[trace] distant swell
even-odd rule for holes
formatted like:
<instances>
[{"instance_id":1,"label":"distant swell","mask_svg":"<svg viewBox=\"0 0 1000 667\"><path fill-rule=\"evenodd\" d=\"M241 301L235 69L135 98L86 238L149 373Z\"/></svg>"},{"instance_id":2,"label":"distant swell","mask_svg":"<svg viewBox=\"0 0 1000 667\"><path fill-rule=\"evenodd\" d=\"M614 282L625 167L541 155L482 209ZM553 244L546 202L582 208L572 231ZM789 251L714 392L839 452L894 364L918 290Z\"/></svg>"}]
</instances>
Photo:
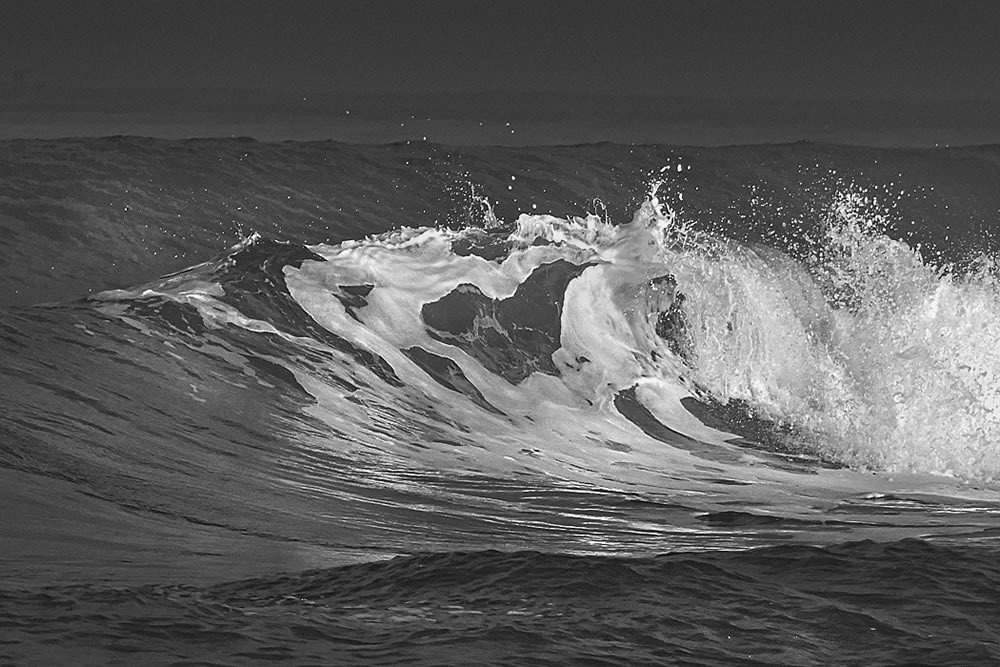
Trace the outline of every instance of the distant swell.
<instances>
[{"instance_id":1,"label":"distant swell","mask_svg":"<svg viewBox=\"0 0 1000 667\"><path fill-rule=\"evenodd\" d=\"M7 631L4 650L15 659L33 656L59 661L81 652L98 661L116 659L126 650L131 659L163 658L161 643L169 640L172 660L269 660L290 658L288 644L294 641L296 661L461 663L473 652L500 650L505 659L542 665L614 661L627 645L630 661L649 665L674 656L696 656L699 663L739 662L748 656L769 664L835 659L847 662L991 662L996 654L971 624L941 637L936 619L962 613L989 625L1000 622L987 582L1000 581L1000 574L990 553L951 550L914 541L884 543L859 542L823 549L804 546L785 546L740 553L679 554L647 559L590 558L528 552L475 552L423 555L332 569L226 583L208 587L165 586L107 589L93 586L49 589L43 594L3 593L0 609L19 609L42 615L69 605L47 629L59 642L37 649L31 645L32 627L20 618L4 614ZM874 586L888 595L887 583L900 599L916 590L922 591L922 603L900 604L890 613L869 593ZM936 602L937 596L958 589L970 591L960 602ZM820 643L812 618L824 618Z\"/></svg>"}]
</instances>

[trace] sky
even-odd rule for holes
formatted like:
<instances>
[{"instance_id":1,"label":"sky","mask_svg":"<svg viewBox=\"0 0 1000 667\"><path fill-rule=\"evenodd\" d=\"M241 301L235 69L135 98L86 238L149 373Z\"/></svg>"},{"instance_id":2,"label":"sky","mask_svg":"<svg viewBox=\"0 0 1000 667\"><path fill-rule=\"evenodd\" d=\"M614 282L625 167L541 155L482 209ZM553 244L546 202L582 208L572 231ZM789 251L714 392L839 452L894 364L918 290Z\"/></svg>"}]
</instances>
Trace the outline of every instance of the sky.
<instances>
[{"instance_id":1,"label":"sky","mask_svg":"<svg viewBox=\"0 0 1000 667\"><path fill-rule=\"evenodd\" d=\"M291 91L418 92L519 90L570 93L725 98L1000 100L1000 3L972 1L822 2L717 2L574 2L428 1L225 2L4 0L0 5L0 81L19 69L28 69L30 79L52 86L241 88Z\"/></svg>"}]
</instances>

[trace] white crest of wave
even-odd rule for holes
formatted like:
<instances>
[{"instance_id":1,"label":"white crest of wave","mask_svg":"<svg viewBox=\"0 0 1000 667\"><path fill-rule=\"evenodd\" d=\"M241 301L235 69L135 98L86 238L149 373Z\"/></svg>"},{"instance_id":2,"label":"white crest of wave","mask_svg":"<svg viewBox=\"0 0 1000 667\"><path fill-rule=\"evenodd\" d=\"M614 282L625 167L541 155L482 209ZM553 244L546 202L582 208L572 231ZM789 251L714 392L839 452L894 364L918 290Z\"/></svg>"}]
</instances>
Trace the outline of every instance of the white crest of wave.
<instances>
[{"instance_id":1,"label":"white crest of wave","mask_svg":"<svg viewBox=\"0 0 1000 667\"><path fill-rule=\"evenodd\" d=\"M717 242L668 250L665 260L688 298L684 305L694 342L693 379L721 402L740 399L764 416L794 427L804 445L822 450L850 464L875 469L951 474L974 479L996 479L1000 474L1000 292L992 271L982 270L969 276L928 266L919 251L882 233L886 220L874 202L858 192L840 195L831 207L822 246L807 268L774 249Z\"/></svg>"},{"instance_id":2,"label":"white crest of wave","mask_svg":"<svg viewBox=\"0 0 1000 667\"><path fill-rule=\"evenodd\" d=\"M987 260L977 273L938 270L923 260L920 251L885 234L886 218L875 202L853 191L834 200L815 256L803 263L772 247L740 243L697 230L656 199L656 184L630 223L619 225L595 214L569 219L522 213L506 238L511 253L502 262L453 254L450 244L469 230L404 229L375 238L315 249L331 261L287 275L294 296L320 323L377 352L417 384L421 373L398 351L415 344L454 361L493 405L513 415L550 402L611 412L615 393L634 387L638 397L667 427L722 447L727 435L701 424L679 403L685 396L709 396L721 404L736 402L754 415L776 423L789 444L868 470L944 474L984 481L1000 479L1000 290ZM534 377L516 390L456 348L432 339L425 330L419 308L470 282L492 299L508 298L538 266L560 259L591 266L570 282L563 299L560 348L552 356L560 377ZM328 293L329 286L364 283L376 285L357 322ZM680 303L685 341L667 341L656 333L659 314ZM683 300L657 280L671 275Z\"/></svg>"}]
</instances>

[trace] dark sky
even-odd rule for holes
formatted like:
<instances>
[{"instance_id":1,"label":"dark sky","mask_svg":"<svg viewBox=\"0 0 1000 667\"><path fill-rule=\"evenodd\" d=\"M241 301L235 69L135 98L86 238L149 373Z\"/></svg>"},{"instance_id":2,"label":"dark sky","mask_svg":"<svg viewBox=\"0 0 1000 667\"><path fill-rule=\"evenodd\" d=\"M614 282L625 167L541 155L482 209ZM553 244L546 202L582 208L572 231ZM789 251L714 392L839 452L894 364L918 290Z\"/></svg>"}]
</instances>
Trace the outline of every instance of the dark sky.
<instances>
[{"instance_id":1,"label":"dark sky","mask_svg":"<svg viewBox=\"0 0 1000 667\"><path fill-rule=\"evenodd\" d=\"M0 4L0 78L8 78L15 68L28 68L33 79L55 85L114 87L191 87L361 91L528 90L660 95L664 96L929 99L1000 98L1000 2L814 2L560 2L506 3L497 1L317 2L124 2L3 0Z\"/></svg>"}]
</instances>

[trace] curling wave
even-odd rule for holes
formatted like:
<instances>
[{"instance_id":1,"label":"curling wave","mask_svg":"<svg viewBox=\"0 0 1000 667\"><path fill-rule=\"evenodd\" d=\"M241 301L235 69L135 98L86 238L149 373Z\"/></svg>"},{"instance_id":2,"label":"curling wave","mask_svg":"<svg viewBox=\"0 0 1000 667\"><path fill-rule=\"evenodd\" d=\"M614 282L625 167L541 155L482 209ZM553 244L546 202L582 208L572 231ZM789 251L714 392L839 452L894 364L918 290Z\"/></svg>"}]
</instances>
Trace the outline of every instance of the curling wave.
<instances>
[{"instance_id":1,"label":"curling wave","mask_svg":"<svg viewBox=\"0 0 1000 667\"><path fill-rule=\"evenodd\" d=\"M1000 364L994 343L1000 333L1000 293L985 260L975 272L935 269L913 248L882 233L883 215L875 202L855 191L837 196L811 255L802 262L775 248L728 239L694 229L658 199L654 190L629 222L617 225L595 214L568 219L523 213L513 224L460 229L405 228L363 240L311 247L277 244L253 235L222 259L135 290L102 294L103 301L157 299L185 306L190 318L280 334L335 350L360 371L326 368L322 377L293 370L297 380L329 416L353 404L360 425L380 420L369 403L349 401L367 373L397 400L380 400L391 413L409 404L413 412L388 419L395 427L427 420L422 405L432 405L453 439L473 429L483 438L509 445L489 448L499 458L561 458L540 442L632 442L637 430L660 445L658 457L762 464L795 470L842 466L879 471L907 471L991 481L1000 473L1000 397L995 380Z\"/></svg>"}]
</instances>

